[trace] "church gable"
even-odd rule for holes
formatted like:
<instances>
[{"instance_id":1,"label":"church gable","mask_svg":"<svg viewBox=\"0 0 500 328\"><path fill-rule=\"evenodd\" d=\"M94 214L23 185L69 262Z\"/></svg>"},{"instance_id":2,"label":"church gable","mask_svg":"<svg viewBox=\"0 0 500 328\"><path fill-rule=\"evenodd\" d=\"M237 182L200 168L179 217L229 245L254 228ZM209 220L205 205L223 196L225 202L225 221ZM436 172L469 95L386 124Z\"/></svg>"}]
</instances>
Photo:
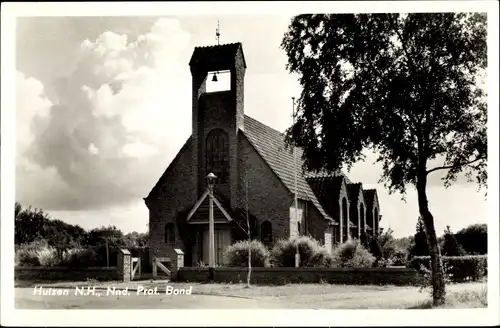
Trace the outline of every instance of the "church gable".
<instances>
[{"instance_id":1,"label":"church gable","mask_svg":"<svg viewBox=\"0 0 500 328\"><path fill-rule=\"evenodd\" d=\"M152 201L159 199L164 199L167 197L183 197L187 200L190 200L192 192L190 173L191 173L192 153L192 148L191 137L189 137L162 175L152 189L146 198L144 198L146 205Z\"/></svg>"},{"instance_id":2,"label":"church gable","mask_svg":"<svg viewBox=\"0 0 500 328\"><path fill-rule=\"evenodd\" d=\"M340 203L344 197L348 202L346 180L343 175L320 175L307 178L308 182L322 206L327 210L330 216L339 222L340 218Z\"/></svg>"}]
</instances>

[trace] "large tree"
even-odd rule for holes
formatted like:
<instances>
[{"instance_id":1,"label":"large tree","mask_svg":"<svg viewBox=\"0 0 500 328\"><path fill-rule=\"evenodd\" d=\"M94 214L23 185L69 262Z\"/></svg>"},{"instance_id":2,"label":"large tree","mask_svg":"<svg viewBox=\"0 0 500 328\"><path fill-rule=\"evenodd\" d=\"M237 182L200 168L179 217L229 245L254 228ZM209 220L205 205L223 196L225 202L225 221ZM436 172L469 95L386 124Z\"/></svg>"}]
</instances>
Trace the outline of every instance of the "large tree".
<instances>
[{"instance_id":1,"label":"large tree","mask_svg":"<svg viewBox=\"0 0 500 328\"><path fill-rule=\"evenodd\" d=\"M434 305L444 303L445 281L433 216L429 210L427 192L429 174L446 169L445 186L450 185L460 173L486 187L486 102L483 89L478 86L478 80L486 69L486 14L433 13L428 14L378 14L300 15L293 18L283 39L282 46L288 56L288 71L299 74L302 91L298 104L295 123L287 132L288 139L304 149L305 166L309 170L335 171L363 159L363 151L369 147L378 154L378 161L384 164L381 178L390 192L399 192L404 196L408 185L416 186L420 214L423 220L431 257Z\"/></svg>"}]
</instances>

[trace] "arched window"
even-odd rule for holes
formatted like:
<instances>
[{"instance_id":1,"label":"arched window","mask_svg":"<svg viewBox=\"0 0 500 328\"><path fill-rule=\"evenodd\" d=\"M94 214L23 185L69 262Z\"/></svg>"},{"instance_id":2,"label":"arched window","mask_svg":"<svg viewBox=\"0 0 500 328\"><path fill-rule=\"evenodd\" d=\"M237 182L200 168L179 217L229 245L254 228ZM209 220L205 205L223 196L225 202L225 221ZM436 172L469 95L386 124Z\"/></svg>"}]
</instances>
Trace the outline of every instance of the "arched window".
<instances>
[{"instance_id":1,"label":"arched window","mask_svg":"<svg viewBox=\"0 0 500 328\"><path fill-rule=\"evenodd\" d=\"M271 222L266 220L267 221L262 222L261 227L261 241L264 242L272 242L272 226Z\"/></svg>"},{"instance_id":2,"label":"arched window","mask_svg":"<svg viewBox=\"0 0 500 328\"><path fill-rule=\"evenodd\" d=\"M220 129L213 129L208 135L206 141L206 168L207 174L211 172L217 176L216 183L226 183L228 179L229 173L229 150L228 135L224 130Z\"/></svg>"},{"instance_id":3,"label":"arched window","mask_svg":"<svg viewBox=\"0 0 500 328\"><path fill-rule=\"evenodd\" d=\"M365 213L365 209L363 203L361 203L360 206L360 213L361 233L362 233L366 230Z\"/></svg>"},{"instance_id":4,"label":"arched window","mask_svg":"<svg viewBox=\"0 0 500 328\"><path fill-rule=\"evenodd\" d=\"M173 223L167 223L165 226L165 243L167 243L171 244L175 243L175 227Z\"/></svg>"},{"instance_id":5,"label":"arched window","mask_svg":"<svg viewBox=\"0 0 500 328\"><path fill-rule=\"evenodd\" d=\"M350 226L348 216L348 206L346 198L343 198L342 201L342 213L343 233L343 241L345 242L350 234L349 230L350 228Z\"/></svg>"}]
</instances>

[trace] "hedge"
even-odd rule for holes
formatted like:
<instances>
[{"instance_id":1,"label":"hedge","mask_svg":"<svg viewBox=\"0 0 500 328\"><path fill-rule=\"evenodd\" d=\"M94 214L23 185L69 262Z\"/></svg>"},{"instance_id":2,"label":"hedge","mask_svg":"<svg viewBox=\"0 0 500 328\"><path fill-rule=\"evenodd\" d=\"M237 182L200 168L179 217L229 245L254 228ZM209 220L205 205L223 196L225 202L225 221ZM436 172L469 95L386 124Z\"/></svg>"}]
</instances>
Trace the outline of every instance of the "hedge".
<instances>
[{"instance_id":1,"label":"hedge","mask_svg":"<svg viewBox=\"0 0 500 328\"><path fill-rule=\"evenodd\" d=\"M446 269L446 273L449 277L451 281L457 282L471 280L476 281L487 275L487 255L471 255L467 256L442 256L443 265ZM430 256L420 256L412 258L408 266L422 272L422 265L425 269L430 270Z\"/></svg>"}]
</instances>

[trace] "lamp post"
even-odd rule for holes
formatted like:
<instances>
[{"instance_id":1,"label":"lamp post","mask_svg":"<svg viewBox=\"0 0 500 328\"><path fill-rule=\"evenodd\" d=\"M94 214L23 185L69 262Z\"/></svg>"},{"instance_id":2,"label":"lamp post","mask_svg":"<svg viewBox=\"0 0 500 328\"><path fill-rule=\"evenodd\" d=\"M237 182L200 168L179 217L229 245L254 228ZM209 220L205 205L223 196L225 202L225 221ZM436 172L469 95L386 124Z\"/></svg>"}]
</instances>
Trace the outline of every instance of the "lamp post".
<instances>
[{"instance_id":1,"label":"lamp post","mask_svg":"<svg viewBox=\"0 0 500 328\"><path fill-rule=\"evenodd\" d=\"M214 222L213 193L213 189L216 177L213 173L209 173L206 178L208 187L209 195L209 279L213 281L214 275L215 260L214 229Z\"/></svg>"},{"instance_id":2,"label":"lamp post","mask_svg":"<svg viewBox=\"0 0 500 328\"><path fill-rule=\"evenodd\" d=\"M297 226L297 241L296 246L295 263L295 267L299 267L300 265L300 255L299 251L298 238L300 235L298 219L299 219L298 212L298 205L297 184L297 169L296 165L297 159L296 149L295 142L293 147L294 161L294 173L295 195L294 199L295 211L295 218ZM295 97L292 97L292 112L293 122L292 127L295 123Z\"/></svg>"}]
</instances>

